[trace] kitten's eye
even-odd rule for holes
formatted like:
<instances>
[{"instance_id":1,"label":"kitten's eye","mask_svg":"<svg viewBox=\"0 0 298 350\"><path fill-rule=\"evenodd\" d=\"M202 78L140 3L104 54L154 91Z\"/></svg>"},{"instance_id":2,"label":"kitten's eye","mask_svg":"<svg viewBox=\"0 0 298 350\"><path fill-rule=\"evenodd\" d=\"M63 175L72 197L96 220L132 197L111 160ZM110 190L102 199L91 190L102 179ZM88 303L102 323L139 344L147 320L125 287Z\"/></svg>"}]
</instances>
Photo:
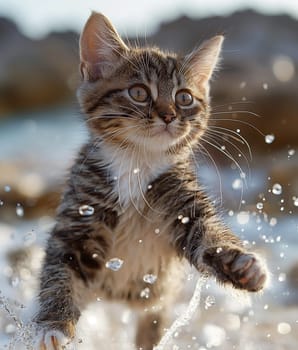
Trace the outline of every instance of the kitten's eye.
<instances>
[{"instance_id":1,"label":"kitten's eye","mask_svg":"<svg viewBox=\"0 0 298 350\"><path fill-rule=\"evenodd\" d=\"M176 104L177 104L183 107L184 106L190 106L193 102L193 97L190 92L183 90L176 92L175 100Z\"/></svg>"},{"instance_id":2,"label":"kitten's eye","mask_svg":"<svg viewBox=\"0 0 298 350\"><path fill-rule=\"evenodd\" d=\"M146 87L142 85L135 85L130 88L129 88L128 92L131 98L137 102L146 102L148 98L149 95Z\"/></svg>"}]
</instances>

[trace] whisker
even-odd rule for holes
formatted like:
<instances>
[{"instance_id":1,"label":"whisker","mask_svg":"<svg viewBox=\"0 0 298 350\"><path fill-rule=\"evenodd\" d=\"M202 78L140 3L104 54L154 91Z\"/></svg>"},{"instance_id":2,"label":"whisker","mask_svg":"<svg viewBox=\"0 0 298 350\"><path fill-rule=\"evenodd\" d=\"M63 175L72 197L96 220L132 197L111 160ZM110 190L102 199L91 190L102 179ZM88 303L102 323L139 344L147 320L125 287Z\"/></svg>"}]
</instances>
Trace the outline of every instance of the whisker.
<instances>
[{"instance_id":1,"label":"whisker","mask_svg":"<svg viewBox=\"0 0 298 350\"><path fill-rule=\"evenodd\" d=\"M215 132L219 134L225 134L227 137L229 134L223 132L222 130L232 133L233 135L237 135L244 143L249 151L250 159L252 159L252 153L251 148L248 142L242 135L238 133L233 130L227 128L216 126L209 126L208 129L213 131L211 132ZM222 131L213 130L216 129L220 130Z\"/></svg>"},{"instance_id":2,"label":"whisker","mask_svg":"<svg viewBox=\"0 0 298 350\"><path fill-rule=\"evenodd\" d=\"M213 147L222 153L231 160L235 164L239 171L240 177L242 179L241 184L241 191L239 204L238 208L240 209L242 203L244 191L243 184L243 181L247 189L248 187L247 182L245 177L243 178L242 174L245 174L242 169L238 162L234 159L234 157L229 154L230 153L224 151L219 147L210 142L203 137L201 139L205 142Z\"/></svg>"},{"instance_id":3,"label":"whisker","mask_svg":"<svg viewBox=\"0 0 298 350\"><path fill-rule=\"evenodd\" d=\"M230 114L244 114L248 116L253 116L258 118L262 118L263 117L254 112L248 111L237 110L235 111L227 111L211 112L211 120L218 120L237 121L245 123L244 122L244 121L237 119L229 119L217 118L217 119L212 117L213 115ZM253 125L247 122L246 121L247 125L248 125L252 126Z\"/></svg>"},{"instance_id":4,"label":"whisker","mask_svg":"<svg viewBox=\"0 0 298 350\"><path fill-rule=\"evenodd\" d=\"M203 136L200 138L205 142L213 147L222 153L226 156L235 164L238 169L240 173L241 174L245 174L245 173L242 169L239 163L240 162L237 162L233 156L224 150L220 147L207 140L205 140L207 139Z\"/></svg>"},{"instance_id":5,"label":"whisker","mask_svg":"<svg viewBox=\"0 0 298 350\"><path fill-rule=\"evenodd\" d=\"M229 140L227 139L226 139L223 141L229 144L233 147L243 156L246 161L247 164L249 164L249 161L245 154L239 147ZM214 131L210 130L208 130L205 132L205 136L206 135L216 142L219 146L220 147L222 146L219 142L216 136L216 135L213 134ZM252 157L250 157L250 162L252 159Z\"/></svg>"},{"instance_id":6,"label":"whisker","mask_svg":"<svg viewBox=\"0 0 298 350\"><path fill-rule=\"evenodd\" d=\"M249 101L245 100L247 101L238 101L224 104L218 105L212 105L212 110L214 110L218 108L222 108L224 107L228 108L235 105L253 104L255 104L255 102L253 101ZM234 113L234 110L230 110L230 113Z\"/></svg>"},{"instance_id":7,"label":"whisker","mask_svg":"<svg viewBox=\"0 0 298 350\"><path fill-rule=\"evenodd\" d=\"M132 164L132 159L135 157L131 157L130 167L128 177L128 181L129 193L131 201L131 202L133 206L139 214L142 217L146 220L152 222L152 220L151 220L142 213L134 201L131 190L131 182ZM134 145L133 151L133 155L134 155L135 147Z\"/></svg>"},{"instance_id":8,"label":"whisker","mask_svg":"<svg viewBox=\"0 0 298 350\"><path fill-rule=\"evenodd\" d=\"M249 177L250 175L250 170L249 161L245 154L243 153L241 149L228 140L225 141L227 142L233 146L245 160L249 173ZM221 145L215 137L214 139L214 136L207 133L205 133L205 137L207 137L218 146L219 146L222 150ZM232 155L230 152L226 150L228 154Z\"/></svg>"},{"instance_id":9,"label":"whisker","mask_svg":"<svg viewBox=\"0 0 298 350\"><path fill-rule=\"evenodd\" d=\"M220 203L222 206L223 201L222 178L218 167L214 159L211 154L205 146L200 143L197 145L204 150L209 158L213 164L219 180L219 184L220 198Z\"/></svg>"}]
</instances>

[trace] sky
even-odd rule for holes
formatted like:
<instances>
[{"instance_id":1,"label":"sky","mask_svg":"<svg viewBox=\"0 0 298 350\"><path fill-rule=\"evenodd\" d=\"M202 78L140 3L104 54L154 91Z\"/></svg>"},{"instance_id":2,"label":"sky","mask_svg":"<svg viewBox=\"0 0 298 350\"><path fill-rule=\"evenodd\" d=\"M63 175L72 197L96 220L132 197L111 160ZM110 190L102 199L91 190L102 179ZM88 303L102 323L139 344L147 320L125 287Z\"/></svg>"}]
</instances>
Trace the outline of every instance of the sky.
<instances>
[{"instance_id":1,"label":"sky","mask_svg":"<svg viewBox=\"0 0 298 350\"><path fill-rule=\"evenodd\" d=\"M63 30L72 29L79 32L86 20L92 10L103 12L107 16L111 19L113 23L121 33L134 34L140 34L149 33L155 30L160 22L172 19L183 14L193 17L204 17L210 15L225 15L237 10L247 8L253 8L265 13L287 13L298 19L298 0L203 0L124 0L48 0L44 1L38 0L0 0L0 16L5 16L13 19L24 33L31 37L36 38L42 37L52 30Z\"/></svg>"}]
</instances>

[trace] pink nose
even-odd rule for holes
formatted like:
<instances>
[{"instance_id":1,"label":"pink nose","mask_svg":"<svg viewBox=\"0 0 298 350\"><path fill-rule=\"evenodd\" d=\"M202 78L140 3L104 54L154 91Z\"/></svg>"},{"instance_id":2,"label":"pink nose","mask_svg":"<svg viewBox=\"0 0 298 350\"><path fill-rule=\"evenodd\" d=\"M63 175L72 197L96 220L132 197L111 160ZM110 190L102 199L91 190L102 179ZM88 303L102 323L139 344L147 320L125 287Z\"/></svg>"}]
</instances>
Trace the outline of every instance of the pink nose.
<instances>
[{"instance_id":1,"label":"pink nose","mask_svg":"<svg viewBox=\"0 0 298 350\"><path fill-rule=\"evenodd\" d=\"M167 113L160 113L160 116L163 121L167 124L169 124L175 120L176 119L176 115L173 113L165 112Z\"/></svg>"}]
</instances>

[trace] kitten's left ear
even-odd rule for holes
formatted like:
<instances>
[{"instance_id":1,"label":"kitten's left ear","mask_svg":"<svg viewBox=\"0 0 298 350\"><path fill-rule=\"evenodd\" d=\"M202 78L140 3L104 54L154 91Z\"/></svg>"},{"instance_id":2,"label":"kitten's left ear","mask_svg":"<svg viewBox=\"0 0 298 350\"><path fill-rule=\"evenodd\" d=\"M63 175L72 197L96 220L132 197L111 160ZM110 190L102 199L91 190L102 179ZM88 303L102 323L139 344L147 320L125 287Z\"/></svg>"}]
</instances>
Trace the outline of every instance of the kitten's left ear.
<instances>
[{"instance_id":1,"label":"kitten's left ear","mask_svg":"<svg viewBox=\"0 0 298 350\"><path fill-rule=\"evenodd\" d=\"M224 38L222 35L218 35L204 42L197 50L186 56L187 61L194 80L201 86L205 88L208 86L208 83L218 63L222 45Z\"/></svg>"},{"instance_id":2,"label":"kitten's left ear","mask_svg":"<svg viewBox=\"0 0 298 350\"><path fill-rule=\"evenodd\" d=\"M114 27L107 17L100 13L92 12L84 28L80 38L80 57L81 63L80 68L83 79L91 81L95 81L105 76L109 71L113 69L118 62L120 57L128 51L128 48L122 40Z\"/></svg>"}]
</instances>

